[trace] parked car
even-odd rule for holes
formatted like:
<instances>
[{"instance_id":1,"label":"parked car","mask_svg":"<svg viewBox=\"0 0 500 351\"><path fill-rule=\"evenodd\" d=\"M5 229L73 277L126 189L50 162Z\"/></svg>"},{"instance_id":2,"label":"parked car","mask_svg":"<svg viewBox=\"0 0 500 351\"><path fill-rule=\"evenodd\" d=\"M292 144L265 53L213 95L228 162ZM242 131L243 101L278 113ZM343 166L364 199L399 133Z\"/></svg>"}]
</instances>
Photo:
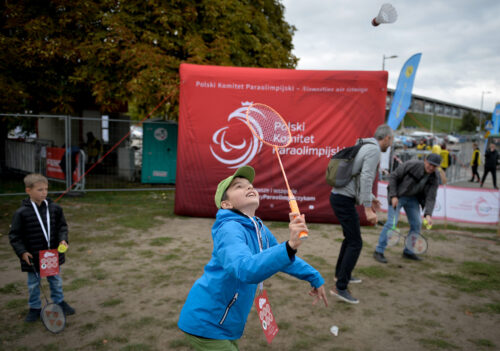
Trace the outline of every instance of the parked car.
<instances>
[{"instance_id":1,"label":"parked car","mask_svg":"<svg viewBox=\"0 0 500 351\"><path fill-rule=\"evenodd\" d=\"M399 138L403 144L410 148L414 147L418 144L417 139L411 136L401 135Z\"/></svg>"},{"instance_id":2,"label":"parked car","mask_svg":"<svg viewBox=\"0 0 500 351\"><path fill-rule=\"evenodd\" d=\"M445 139L446 142L452 144L456 144L460 142L460 139L457 137L450 134L446 136Z\"/></svg>"}]
</instances>

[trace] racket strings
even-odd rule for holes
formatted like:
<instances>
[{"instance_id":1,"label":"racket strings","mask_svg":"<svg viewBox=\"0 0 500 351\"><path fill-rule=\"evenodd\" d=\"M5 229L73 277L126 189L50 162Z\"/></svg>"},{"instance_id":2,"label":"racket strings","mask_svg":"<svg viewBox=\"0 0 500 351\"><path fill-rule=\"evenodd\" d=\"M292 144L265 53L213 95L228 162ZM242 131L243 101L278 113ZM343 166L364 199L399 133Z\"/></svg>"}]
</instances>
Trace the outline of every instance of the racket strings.
<instances>
[{"instance_id":1,"label":"racket strings","mask_svg":"<svg viewBox=\"0 0 500 351\"><path fill-rule=\"evenodd\" d=\"M269 145L277 147L285 147L289 145L292 139L290 130L287 124L277 112L268 106L261 104L253 104L247 111L249 126L257 137L263 142Z\"/></svg>"}]
</instances>

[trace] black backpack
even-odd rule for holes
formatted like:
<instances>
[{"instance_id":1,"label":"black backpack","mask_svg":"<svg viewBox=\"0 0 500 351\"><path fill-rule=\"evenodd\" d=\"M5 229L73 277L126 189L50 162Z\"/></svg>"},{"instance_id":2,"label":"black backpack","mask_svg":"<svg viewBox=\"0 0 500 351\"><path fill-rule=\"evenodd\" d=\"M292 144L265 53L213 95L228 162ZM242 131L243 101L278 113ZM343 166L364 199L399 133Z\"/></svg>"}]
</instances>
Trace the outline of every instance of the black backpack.
<instances>
[{"instance_id":1,"label":"black backpack","mask_svg":"<svg viewBox=\"0 0 500 351\"><path fill-rule=\"evenodd\" d=\"M346 186L353 177L352 171L354 163L354 159L357 154L362 146L368 143L360 139L356 145L349 147L345 148L333 155L329 162L328 166L326 170L326 181L330 186L338 188Z\"/></svg>"}]
</instances>

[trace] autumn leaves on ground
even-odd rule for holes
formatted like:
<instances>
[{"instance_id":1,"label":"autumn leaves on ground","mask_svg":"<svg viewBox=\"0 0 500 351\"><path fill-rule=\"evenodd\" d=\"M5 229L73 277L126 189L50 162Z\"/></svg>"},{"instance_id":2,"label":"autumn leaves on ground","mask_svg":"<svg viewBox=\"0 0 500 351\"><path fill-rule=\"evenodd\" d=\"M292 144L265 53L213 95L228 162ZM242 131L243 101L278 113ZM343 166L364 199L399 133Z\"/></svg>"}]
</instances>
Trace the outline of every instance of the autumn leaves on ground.
<instances>
[{"instance_id":1,"label":"autumn leaves on ground","mask_svg":"<svg viewBox=\"0 0 500 351\"><path fill-rule=\"evenodd\" d=\"M212 245L210 229L214 219L181 217L173 214L173 192L145 192L137 193L86 194L82 197L66 198L61 201L70 229L70 247L67 261L62 270L65 298L78 312L68 317L65 331L56 335L49 333L41 323L30 324L23 322L27 308L26 278L8 242L8 227L13 213L22 198L4 198L0 205L0 307L0 350L190 350L176 324L179 312L191 285L201 274L211 255ZM244 335L239 344L241 350L435 350L447 349L468 350L492 350L500 348L500 337L497 327L500 323L500 239L494 227L467 227L439 224L425 233L429 240L429 249L422 262L407 261L401 257L401 244L386 251L389 263L384 265L374 261L372 255L380 228L362 228L364 246L355 273L363 282L349 287L360 301L359 305L349 305L329 296L329 307L311 305L308 284L281 273L264 282L280 330L272 344L267 345L254 309L250 313ZM329 287L333 285L333 271L342 238L340 226L328 224L310 224L310 239L300 247L299 254L321 272ZM281 242L287 238L287 223L265 222ZM330 333L330 328L335 325L340 329L337 337Z\"/></svg>"}]
</instances>

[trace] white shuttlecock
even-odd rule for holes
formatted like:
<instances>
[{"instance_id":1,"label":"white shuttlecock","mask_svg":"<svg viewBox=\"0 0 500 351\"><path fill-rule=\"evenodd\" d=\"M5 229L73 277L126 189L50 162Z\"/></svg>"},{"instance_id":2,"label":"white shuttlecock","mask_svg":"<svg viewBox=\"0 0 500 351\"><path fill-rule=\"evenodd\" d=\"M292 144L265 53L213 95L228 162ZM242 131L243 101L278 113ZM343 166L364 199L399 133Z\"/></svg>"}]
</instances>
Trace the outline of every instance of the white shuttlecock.
<instances>
[{"instance_id":1,"label":"white shuttlecock","mask_svg":"<svg viewBox=\"0 0 500 351\"><path fill-rule=\"evenodd\" d=\"M387 3L382 5L378 15L372 21L372 25L374 26L378 26L379 24L386 23L394 23L397 19L398 15L396 10L391 4Z\"/></svg>"}]
</instances>

